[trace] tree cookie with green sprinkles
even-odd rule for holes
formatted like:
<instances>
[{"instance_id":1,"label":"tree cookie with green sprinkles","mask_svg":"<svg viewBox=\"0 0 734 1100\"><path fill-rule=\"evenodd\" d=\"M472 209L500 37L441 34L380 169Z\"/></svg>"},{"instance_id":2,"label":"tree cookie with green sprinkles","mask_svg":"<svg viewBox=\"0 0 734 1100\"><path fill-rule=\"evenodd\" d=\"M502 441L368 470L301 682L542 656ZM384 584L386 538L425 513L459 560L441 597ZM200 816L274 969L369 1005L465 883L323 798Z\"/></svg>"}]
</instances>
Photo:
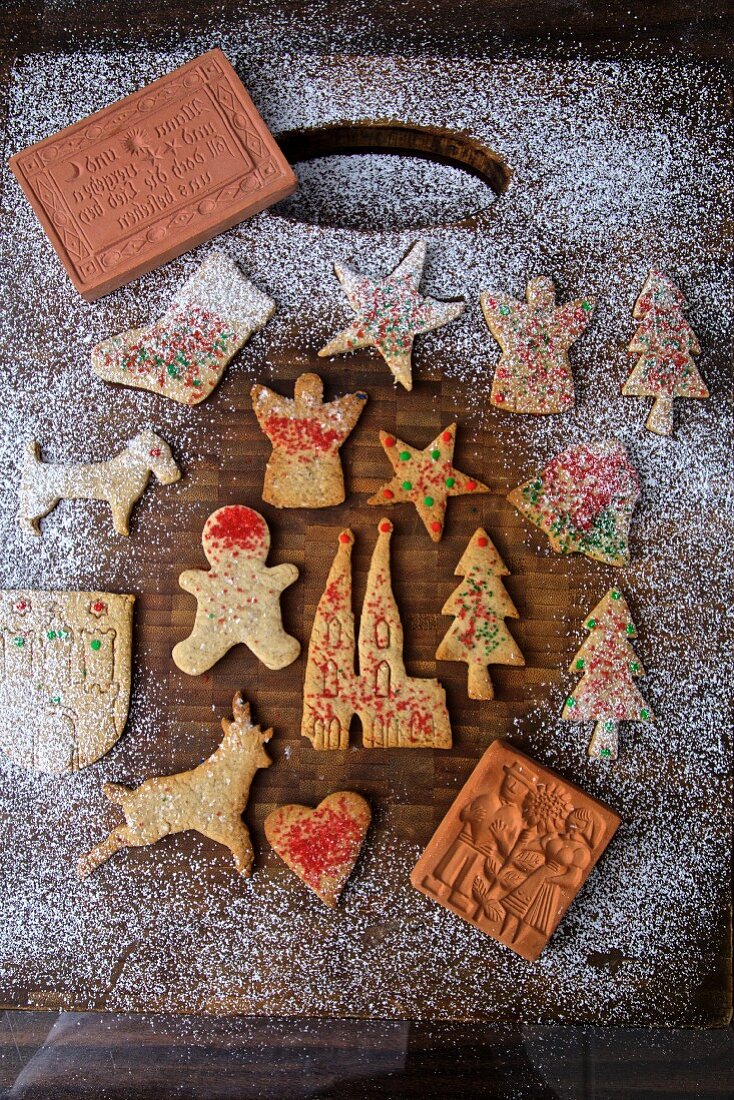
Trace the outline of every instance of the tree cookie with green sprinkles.
<instances>
[{"instance_id":1,"label":"tree cookie with green sprinkles","mask_svg":"<svg viewBox=\"0 0 734 1100\"><path fill-rule=\"evenodd\" d=\"M510 492L506 498L548 536L552 549L560 554L579 553L608 565L621 566L629 563L628 535L632 514L640 493L639 478L621 442L613 437L605 440L575 445L560 453L535 476Z\"/></svg>"},{"instance_id":2,"label":"tree cookie with green sprinkles","mask_svg":"<svg viewBox=\"0 0 734 1100\"><path fill-rule=\"evenodd\" d=\"M592 316L596 299L588 296L556 307L555 286L550 278L538 277L527 284L525 303L509 296L499 296L485 292L481 294L480 299L487 326L502 349L502 355L496 369L490 397L491 404L508 412L538 414L562 413L574 405L574 386L568 350L584 331Z\"/></svg>"},{"instance_id":3,"label":"tree cookie with green sprinkles","mask_svg":"<svg viewBox=\"0 0 734 1100\"><path fill-rule=\"evenodd\" d=\"M579 722L594 720L594 728L588 751L590 757L614 761L618 755L618 722L623 721L654 721L652 713L633 680L645 676L645 671L631 644L637 633L627 602L618 588L611 588L583 623L589 635L574 657L569 670L582 675L576 687L567 698L562 713L562 719Z\"/></svg>"},{"instance_id":4,"label":"tree cookie with green sprinkles","mask_svg":"<svg viewBox=\"0 0 734 1100\"><path fill-rule=\"evenodd\" d=\"M376 348L388 365L396 381L407 390L412 390L412 348L415 337L439 328L459 316L465 308L464 299L440 300L420 294L419 288L426 257L426 241L416 241L394 270L380 279L371 279L345 264L335 264L334 270L356 316L355 321L318 352L320 357L339 355L370 347Z\"/></svg>"},{"instance_id":5,"label":"tree cookie with green sprinkles","mask_svg":"<svg viewBox=\"0 0 734 1100\"><path fill-rule=\"evenodd\" d=\"M463 661L468 665L468 694L471 699L490 700L494 698L494 689L487 670L488 664L525 665L524 657L503 621L506 617L519 618L519 614L500 578L510 573L484 528L480 527L473 534L455 570L455 574L464 578L443 606L441 614L455 616L436 652L436 660Z\"/></svg>"},{"instance_id":6,"label":"tree cookie with green sprinkles","mask_svg":"<svg viewBox=\"0 0 734 1100\"><path fill-rule=\"evenodd\" d=\"M161 318L147 327L133 329L100 342L92 351L92 368L99 377L109 382L140 388L160 394L192 407L206 399L218 384L229 362L253 334L266 324L275 311L275 303L245 278L234 261L221 252L212 252L179 291Z\"/></svg>"},{"instance_id":7,"label":"tree cookie with green sprinkles","mask_svg":"<svg viewBox=\"0 0 734 1100\"><path fill-rule=\"evenodd\" d=\"M414 505L432 540L437 543L443 535L447 498L461 495L489 493L489 489L485 484L455 468L453 460L457 424L453 423L446 428L422 451L388 433L380 431L380 440L396 475L366 502L371 505L385 506L409 502Z\"/></svg>"}]
</instances>

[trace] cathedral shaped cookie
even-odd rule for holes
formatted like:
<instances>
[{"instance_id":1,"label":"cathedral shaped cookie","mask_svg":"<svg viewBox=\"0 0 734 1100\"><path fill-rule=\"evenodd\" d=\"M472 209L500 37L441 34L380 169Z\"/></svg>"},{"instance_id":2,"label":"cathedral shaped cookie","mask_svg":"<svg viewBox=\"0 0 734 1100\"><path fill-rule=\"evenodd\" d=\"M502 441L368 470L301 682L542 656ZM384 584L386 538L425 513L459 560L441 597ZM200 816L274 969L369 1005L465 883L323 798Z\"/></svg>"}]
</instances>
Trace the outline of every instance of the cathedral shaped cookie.
<instances>
[{"instance_id":1,"label":"cathedral shaped cookie","mask_svg":"<svg viewBox=\"0 0 734 1100\"><path fill-rule=\"evenodd\" d=\"M593 313L595 298L588 297L556 306L555 287L551 278L539 277L528 282L525 303L508 296L498 296L485 292L479 297L487 325L502 349L502 355L496 369L489 401L498 408L517 413L546 414L563 412L574 404L574 387L568 350L586 328Z\"/></svg>"},{"instance_id":2,"label":"cathedral shaped cookie","mask_svg":"<svg viewBox=\"0 0 734 1100\"><path fill-rule=\"evenodd\" d=\"M360 674L355 673L355 634L352 594L351 555L354 537L348 529L339 534L338 549L316 612L310 640L304 688L304 704L301 731L318 750L349 748L349 726L354 713L361 719L364 748L451 748L451 730L444 689L438 680L408 676L403 660L403 628L391 584L390 555L391 522L383 518L378 525L378 537L371 561L363 603L358 646Z\"/></svg>"},{"instance_id":3,"label":"cathedral shaped cookie","mask_svg":"<svg viewBox=\"0 0 734 1100\"><path fill-rule=\"evenodd\" d=\"M74 772L96 761L112 748L122 734L127 719L131 679L132 626L134 595L100 592L15 590L0 592L0 748L17 764L32 770L57 774Z\"/></svg>"},{"instance_id":4,"label":"cathedral shaped cookie","mask_svg":"<svg viewBox=\"0 0 734 1100\"><path fill-rule=\"evenodd\" d=\"M162 317L147 327L133 329L97 344L92 353L92 368L97 375L107 381L149 390L190 406L195 405L207 398L219 382L229 362L253 334L264 326L275 311L275 303L245 278L236 263L225 254L215 251L208 256L197 271L180 289Z\"/></svg>"},{"instance_id":5,"label":"cathedral shaped cookie","mask_svg":"<svg viewBox=\"0 0 734 1100\"><path fill-rule=\"evenodd\" d=\"M561 554L577 552L610 565L624 565L629 563L628 535L633 510L640 494L639 478L621 442L613 438L601 441L576 445L560 453L534 477L509 493L507 499L522 513L547 534L552 549Z\"/></svg>"},{"instance_id":6,"label":"cathedral shaped cookie","mask_svg":"<svg viewBox=\"0 0 734 1100\"><path fill-rule=\"evenodd\" d=\"M630 642L638 635L627 604L619 588L610 589L583 624L590 634L572 660L570 671L583 674L576 687L567 698L562 714L563 719L577 722L596 721L588 752L590 757L614 760L618 755L618 722L623 721L651 721L654 717L633 680L646 674Z\"/></svg>"},{"instance_id":7,"label":"cathedral shaped cookie","mask_svg":"<svg viewBox=\"0 0 734 1100\"><path fill-rule=\"evenodd\" d=\"M494 698L493 686L487 671L488 664L525 665L523 656L503 621L507 617L519 618L519 614L499 578L510 574L484 528L477 528L455 570L455 574L464 578L443 606L442 614L455 616L436 652L437 660L462 661L468 665L468 694L471 699L490 700Z\"/></svg>"},{"instance_id":8,"label":"cathedral shaped cookie","mask_svg":"<svg viewBox=\"0 0 734 1100\"><path fill-rule=\"evenodd\" d=\"M284 631L279 600L283 591L298 578L298 568L290 563L268 568L265 564L270 546L270 532L261 514L246 506L230 505L219 509L209 516L202 532L202 546L211 570L187 570L179 576L179 585L197 599L197 610L192 635L175 646L172 655L177 666L188 675L198 675L207 671L237 643L245 644L265 666L276 671L291 664L300 653L300 643Z\"/></svg>"},{"instance_id":9,"label":"cathedral shaped cookie","mask_svg":"<svg viewBox=\"0 0 734 1100\"><path fill-rule=\"evenodd\" d=\"M340 791L327 796L315 809L295 803L279 807L268 815L264 824L266 837L277 854L298 877L329 907L335 907L357 860L371 820L371 809L366 800L354 792Z\"/></svg>"},{"instance_id":10,"label":"cathedral shaped cookie","mask_svg":"<svg viewBox=\"0 0 734 1100\"><path fill-rule=\"evenodd\" d=\"M453 464L456 430L456 423L443 430L425 449L420 450L385 432L379 433L382 446L396 473L367 503L382 506L409 502L413 504L432 540L438 542L443 534L447 502L449 497L490 492L487 486L456 469Z\"/></svg>"},{"instance_id":11,"label":"cathedral shaped cookie","mask_svg":"<svg viewBox=\"0 0 734 1100\"><path fill-rule=\"evenodd\" d=\"M114 854L125 847L140 847L153 844L165 836L191 830L230 849L239 875L249 878L254 856L250 835L242 819L256 771L272 763L264 747L272 735L272 728L263 732L250 721L250 707L238 692L233 698L233 720L222 718L223 738L218 748L197 767L174 775L150 778L134 789L115 783L104 783L103 792L110 801L122 808L126 823L115 828L104 841L80 858L77 868L78 877L83 880Z\"/></svg>"},{"instance_id":12,"label":"cathedral shaped cookie","mask_svg":"<svg viewBox=\"0 0 734 1100\"><path fill-rule=\"evenodd\" d=\"M367 398L364 392L349 394L329 402L323 402L323 382L316 374L305 373L296 380L294 398L283 397L263 385L255 385L251 392L253 408L261 428L272 444L273 450L266 468L262 500L277 507L297 507L320 508L342 503L345 498L344 480L339 451L363 411Z\"/></svg>"},{"instance_id":13,"label":"cathedral shaped cookie","mask_svg":"<svg viewBox=\"0 0 734 1100\"><path fill-rule=\"evenodd\" d=\"M61 499L87 499L106 500L110 505L115 532L121 535L129 535L129 520L134 505L146 489L151 473L164 485L176 482L182 476L167 443L151 430L145 430L132 439L120 454L109 460L92 464L57 465L42 462L39 444L32 440L26 448L19 492L19 521L24 530L40 536L39 521L54 509Z\"/></svg>"},{"instance_id":14,"label":"cathedral shaped cookie","mask_svg":"<svg viewBox=\"0 0 734 1100\"><path fill-rule=\"evenodd\" d=\"M673 399L678 398L708 398L709 392L698 371L693 356L700 354L701 349L696 335L684 316L687 303L674 283L661 273L652 270L634 306L633 317L641 323L628 347L629 352L639 356L622 388L623 395L656 398L645 425L648 430L660 435L671 435L673 428Z\"/></svg>"},{"instance_id":15,"label":"cathedral shaped cookie","mask_svg":"<svg viewBox=\"0 0 734 1100\"><path fill-rule=\"evenodd\" d=\"M356 316L352 325L332 339L318 354L322 357L344 354L362 348L375 347L388 364L396 382L408 390L412 389L412 348L415 337L441 327L460 315L465 307L464 299L440 300L422 295L419 290L426 256L426 241L416 241L395 269L387 276L374 280L361 274L346 264L335 264L335 271Z\"/></svg>"}]
</instances>

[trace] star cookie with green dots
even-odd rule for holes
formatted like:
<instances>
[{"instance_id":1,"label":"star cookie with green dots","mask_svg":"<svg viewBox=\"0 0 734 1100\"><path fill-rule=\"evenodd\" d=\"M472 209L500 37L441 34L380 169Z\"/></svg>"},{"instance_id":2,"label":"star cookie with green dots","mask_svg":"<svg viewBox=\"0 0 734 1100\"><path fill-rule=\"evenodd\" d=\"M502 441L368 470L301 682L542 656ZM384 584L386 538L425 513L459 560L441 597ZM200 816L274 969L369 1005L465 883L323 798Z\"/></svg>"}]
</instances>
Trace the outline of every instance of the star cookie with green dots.
<instances>
[{"instance_id":1,"label":"star cookie with green dots","mask_svg":"<svg viewBox=\"0 0 734 1100\"><path fill-rule=\"evenodd\" d=\"M384 506L408 502L413 503L432 540L437 543L443 535L446 506L449 497L490 492L489 488L481 482L456 469L453 464L453 458L457 425L455 423L443 430L425 449L420 450L385 432L380 432L380 440L396 475L368 500L367 504Z\"/></svg>"}]
</instances>

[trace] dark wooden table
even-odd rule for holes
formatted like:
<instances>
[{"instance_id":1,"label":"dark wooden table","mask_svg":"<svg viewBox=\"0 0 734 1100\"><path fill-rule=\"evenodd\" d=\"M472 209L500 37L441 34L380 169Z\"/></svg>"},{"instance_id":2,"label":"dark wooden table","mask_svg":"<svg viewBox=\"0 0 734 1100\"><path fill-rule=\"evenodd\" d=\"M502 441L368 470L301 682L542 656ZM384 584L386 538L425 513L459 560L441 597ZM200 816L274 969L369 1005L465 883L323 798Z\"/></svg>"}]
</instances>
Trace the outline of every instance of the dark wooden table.
<instances>
[{"instance_id":1,"label":"dark wooden table","mask_svg":"<svg viewBox=\"0 0 734 1100\"><path fill-rule=\"evenodd\" d=\"M425 1096L429 1089L446 1097L728 1097L734 1093L732 1029L706 1031L616 1030L589 1027L435 1024L395 1021L211 1019L7 1011L0 1025L0 1096L32 1098L194 1097L199 1098ZM384 51L385 26L394 27L394 50L495 57L514 51L524 56L673 58L681 63L698 59L731 69L730 5L719 2L631 4L627 0L600 5L549 1L540 6L484 0L457 4L413 0L388 5L321 3L319 19L308 2L190 3L186 0L150 5L134 0L80 4L10 0L0 15L0 112L5 110L6 77L15 56L34 50L72 51L84 42L118 49L144 41L154 46L170 44L194 28L205 33L212 17L242 21L288 13L295 50L307 42L313 54L339 49L339 27L350 24L350 49L365 55Z\"/></svg>"}]
</instances>

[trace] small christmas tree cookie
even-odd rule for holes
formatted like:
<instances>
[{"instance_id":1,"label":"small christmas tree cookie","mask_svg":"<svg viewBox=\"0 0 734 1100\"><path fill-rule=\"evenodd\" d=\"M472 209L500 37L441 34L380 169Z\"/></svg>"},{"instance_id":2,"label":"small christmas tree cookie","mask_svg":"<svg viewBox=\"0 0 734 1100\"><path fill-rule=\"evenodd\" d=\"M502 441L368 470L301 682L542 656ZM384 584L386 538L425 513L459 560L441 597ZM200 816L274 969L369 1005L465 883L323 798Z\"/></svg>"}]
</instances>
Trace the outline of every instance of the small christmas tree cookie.
<instances>
[{"instance_id":1,"label":"small christmas tree cookie","mask_svg":"<svg viewBox=\"0 0 734 1100\"><path fill-rule=\"evenodd\" d=\"M479 481L464 474L453 466L453 457L457 427L455 423L444 430L422 451L385 432L380 432L380 440L396 475L366 502L371 505L385 506L408 502L413 503L433 542L439 542L443 533L447 498L473 493L489 493L488 487Z\"/></svg>"},{"instance_id":2,"label":"small christmas tree cookie","mask_svg":"<svg viewBox=\"0 0 734 1100\"><path fill-rule=\"evenodd\" d=\"M693 359L701 350L697 337L683 315L687 303L678 288L662 273L652 270L634 306L633 317L641 322L628 348L629 352L639 356L627 380L622 387L622 393L627 396L654 397L655 401L646 423L647 429L660 435L671 435L673 428L673 398L708 398L709 392L698 371Z\"/></svg>"},{"instance_id":3,"label":"small christmas tree cookie","mask_svg":"<svg viewBox=\"0 0 734 1100\"><path fill-rule=\"evenodd\" d=\"M526 303L507 296L496 296L485 292L479 297L487 325L502 349L502 355L496 369L490 400L492 404L507 411L519 413L546 414L563 412L574 404L574 387L568 350L588 326L595 304L595 298L587 297L557 307L553 280L540 276L527 284Z\"/></svg>"},{"instance_id":4,"label":"small christmas tree cookie","mask_svg":"<svg viewBox=\"0 0 734 1100\"><path fill-rule=\"evenodd\" d=\"M516 508L547 534L552 548L559 553L582 553L588 557L612 565L623 565L629 562L628 535L632 513L640 492L639 479L621 442L612 438L602 441L575 445L560 453L536 476L510 492L507 498Z\"/></svg>"},{"instance_id":5,"label":"small christmas tree cookie","mask_svg":"<svg viewBox=\"0 0 734 1100\"><path fill-rule=\"evenodd\" d=\"M618 754L618 721L651 721L654 717L633 680L646 674L630 643L638 635L627 604L619 589L613 588L603 597L584 624L590 635L575 655L569 670L583 673L579 683L567 698L562 714L563 719L576 722L594 720L595 724L588 751L590 757L616 759Z\"/></svg>"},{"instance_id":6,"label":"small christmas tree cookie","mask_svg":"<svg viewBox=\"0 0 734 1100\"><path fill-rule=\"evenodd\" d=\"M415 242L396 268L384 278L372 280L345 264L336 264L334 269L356 316L354 323L336 336L318 352L320 357L339 355L364 348L375 347L385 360L395 379L407 390L412 390L412 347L415 336L437 329L459 316L465 308L464 299L440 300L420 294L419 288L426 257L426 241Z\"/></svg>"},{"instance_id":7,"label":"small christmas tree cookie","mask_svg":"<svg viewBox=\"0 0 734 1100\"><path fill-rule=\"evenodd\" d=\"M443 606L442 614L455 616L436 652L437 660L464 661L468 666L468 694L471 699L490 700L494 698L493 686L487 671L487 664L525 665L524 658L503 621L507 617L519 618L519 614L499 578L510 573L485 531L481 526L476 530L455 570L464 579Z\"/></svg>"}]
</instances>

